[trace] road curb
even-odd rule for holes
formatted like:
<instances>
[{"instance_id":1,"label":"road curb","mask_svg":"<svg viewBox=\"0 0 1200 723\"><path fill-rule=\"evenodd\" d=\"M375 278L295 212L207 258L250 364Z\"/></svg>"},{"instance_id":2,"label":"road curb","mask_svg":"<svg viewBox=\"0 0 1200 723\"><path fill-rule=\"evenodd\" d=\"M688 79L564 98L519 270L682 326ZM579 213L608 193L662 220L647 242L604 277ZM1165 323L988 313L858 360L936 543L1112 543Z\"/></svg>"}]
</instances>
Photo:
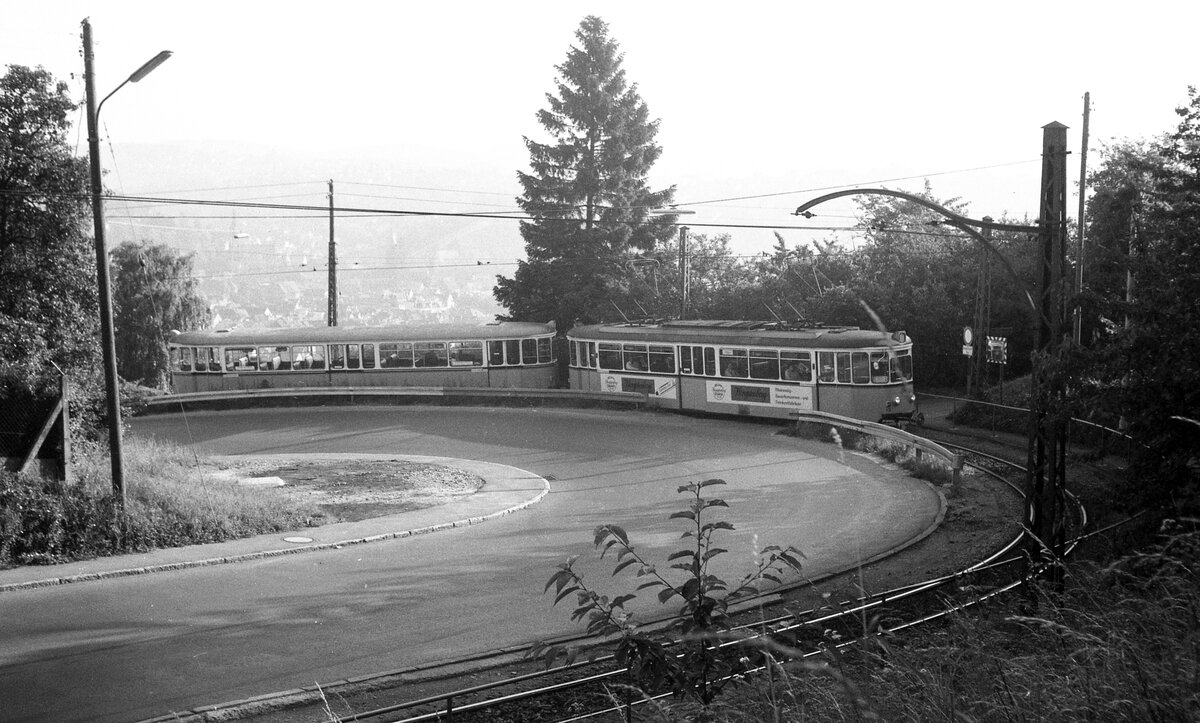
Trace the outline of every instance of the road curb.
<instances>
[{"instance_id":1,"label":"road curb","mask_svg":"<svg viewBox=\"0 0 1200 723\"><path fill-rule=\"evenodd\" d=\"M541 501L550 491L549 481L537 475L522 470L526 479L542 481L543 489L530 499L496 512L410 529L363 536L330 542L317 543L231 555L89 573L85 573L16 583L0 584L0 594L12 592L85 582L234 563L328 550L431 533L443 530L472 526L525 509Z\"/></svg>"}]
</instances>

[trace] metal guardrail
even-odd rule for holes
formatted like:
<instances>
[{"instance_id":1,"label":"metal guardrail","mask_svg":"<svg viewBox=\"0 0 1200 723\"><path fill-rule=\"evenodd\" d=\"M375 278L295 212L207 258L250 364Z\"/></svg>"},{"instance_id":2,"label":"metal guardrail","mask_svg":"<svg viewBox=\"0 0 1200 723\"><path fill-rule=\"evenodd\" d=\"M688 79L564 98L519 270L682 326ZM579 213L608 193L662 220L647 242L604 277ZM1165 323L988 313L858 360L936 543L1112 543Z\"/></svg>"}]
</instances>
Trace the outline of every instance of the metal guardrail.
<instances>
[{"instance_id":1,"label":"metal guardrail","mask_svg":"<svg viewBox=\"0 0 1200 723\"><path fill-rule=\"evenodd\" d=\"M932 440L909 433L899 428L823 412L809 411L799 411L789 414L798 423L816 423L851 429L861 433L877 437L915 449L918 457L924 452L940 459L950 467L953 486L960 484L964 460L964 455L953 452Z\"/></svg>"},{"instance_id":2,"label":"metal guardrail","mask_svg":"<svg viewBox=\"0 0 1200 723\"><path fill-rule=\"evenodd\" d=\"M174 394L145 399L146 413L173 411L178 408L214 407L235 407L245 403L299 401L307 398L317 402L338 401L352 405L362 401L383 403L390 399L426 400L432 403L449 403L520 401L531 404L600 404L639 409L646 405L646 395L632 392L594 392L581 390L471 387L287 387Z\"/></svg>"},{"instance_id":3,"label":"metal guardrail","mask_svg":"<svg viewBox=\"0 0 1200 723\"><path fill-rule=\"evenodd\" d=\"M1115 440L1124 446L1123 456L1129 457L1132 446L1137 443L1132 436L1123 431L1092 421L1071 417L1068 421L1069 429L1078 429L1068 433L1068 445L1081 443L1086 445L1089 439L1093 441L1100 439L1099 448L1103 450L1108 448L1107 440ZM951 402L953 412L957 412L960 407L973 406L991 410L990 427L979 426L994 432L1008 432L1018 434L1027 434L1025 429L1015 430L1002 423L996 412L1003 413L1007 412L1027 417L1031 411L1028 407L1019 407L981 400L929 393L922 393L921 397L945 400ZM1088 432L1095 436L1089 437Z\"/></svg>"}]
</instances>

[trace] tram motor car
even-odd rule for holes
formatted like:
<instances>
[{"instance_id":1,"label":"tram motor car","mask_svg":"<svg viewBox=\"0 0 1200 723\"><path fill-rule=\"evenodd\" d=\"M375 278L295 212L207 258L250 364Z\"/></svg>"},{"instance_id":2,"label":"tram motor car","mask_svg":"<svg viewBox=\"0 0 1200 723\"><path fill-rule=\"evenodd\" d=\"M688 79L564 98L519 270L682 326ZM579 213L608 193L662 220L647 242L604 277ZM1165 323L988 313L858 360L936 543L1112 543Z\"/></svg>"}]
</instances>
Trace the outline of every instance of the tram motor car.
<instances>
[{"instance_id":1,"label":"tram motor car","mask_svg":"<svg viewBox=\"0 0 1200 723\"><path fill-rule=\"evenodd\" d=\"M913 386L912 341L904 331L887 332L847 327L801 328L775 322L682 320L647 324L605 324L574 327L567 335L570 351L569 386L584 390L641 392L652 406L726 414L787 418L796 411L820 411L864 420L891 423L922 421Z\"/></svg>"}]
</instances>

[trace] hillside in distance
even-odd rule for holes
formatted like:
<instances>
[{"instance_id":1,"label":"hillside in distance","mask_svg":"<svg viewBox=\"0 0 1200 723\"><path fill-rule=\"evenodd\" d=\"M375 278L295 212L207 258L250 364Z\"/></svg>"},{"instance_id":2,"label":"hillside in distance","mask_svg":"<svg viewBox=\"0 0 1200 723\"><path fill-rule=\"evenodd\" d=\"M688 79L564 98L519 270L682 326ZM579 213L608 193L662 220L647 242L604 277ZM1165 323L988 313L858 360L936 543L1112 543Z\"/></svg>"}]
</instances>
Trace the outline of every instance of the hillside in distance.
<instances>
[{"instance_id":1,"label":"hillside in distance","mask_svg":"<svg viewBox=\"0 0 1200 723\"><path fill-rule=\"evenodd\" d=\"M238 143L117 145L111 154L105 148L106 188L113 195L164 200L110 201L105 205L111 246L136 240L163 244L192 256L201 291L213 312L214 328L324 325L328 306L330 230L329 181L333 182L338 324L346 325L450 321L489 321L502 311L491 296L497 274L511 275L524 250L515 218L480 218L471 214L516 216L516 169L448 168L431 160L408 157L402 147L317 153Z\"/></svg>"}]
</instances>

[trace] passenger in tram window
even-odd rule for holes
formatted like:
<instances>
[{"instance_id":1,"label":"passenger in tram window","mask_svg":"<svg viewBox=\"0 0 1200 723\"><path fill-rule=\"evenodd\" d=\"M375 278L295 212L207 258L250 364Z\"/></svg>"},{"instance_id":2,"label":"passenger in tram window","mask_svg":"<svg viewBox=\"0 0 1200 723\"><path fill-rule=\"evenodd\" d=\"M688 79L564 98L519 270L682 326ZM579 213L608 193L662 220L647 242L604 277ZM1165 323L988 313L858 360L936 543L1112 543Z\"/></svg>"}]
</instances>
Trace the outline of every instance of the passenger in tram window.
<instances>
[{"instance_id":1,"label":"passenger in tram window","mask_svg":"<svg viewBox=\"0 0 1200 723\"><path fill-rule=\"evenodd\" d=\"M629 357L626 362L625 369L631 371L646 371L644 365L640 359L636 357Z\"/></svg>"},{"instance_id":2,"label":"passenger in tram window","mask_svg":"<svg viewBox=\"0 0 1200 723\"><path fill-rule=\"evenodd\" d=\"M270 369L276 370L280 369L282 363L281 356L277 353L275 353L272 358L270 362Z\"/></svg>"},{"instance_id":3,"label":"passenger in tram window","mask_svg":"<svg viewBox=\"0 0 1200 723\"><path fill-rule=\"evenodd\" d=\"M811 376L811 370L805 362L799 361L788 364L784 369L784 379L794 381L809 380Z\"/></svg>"},{"instance_id":4,"label":"passenger in tram window","mask_svg":"<svg viewBox=\"0 0 1200 723\"><path fill-rule=\"evenodd\" d=\"M729 377L746 377L746 371L740 360L733 360L726 363L722 371L722 376Z\"/></svg>"}]
</instances>

